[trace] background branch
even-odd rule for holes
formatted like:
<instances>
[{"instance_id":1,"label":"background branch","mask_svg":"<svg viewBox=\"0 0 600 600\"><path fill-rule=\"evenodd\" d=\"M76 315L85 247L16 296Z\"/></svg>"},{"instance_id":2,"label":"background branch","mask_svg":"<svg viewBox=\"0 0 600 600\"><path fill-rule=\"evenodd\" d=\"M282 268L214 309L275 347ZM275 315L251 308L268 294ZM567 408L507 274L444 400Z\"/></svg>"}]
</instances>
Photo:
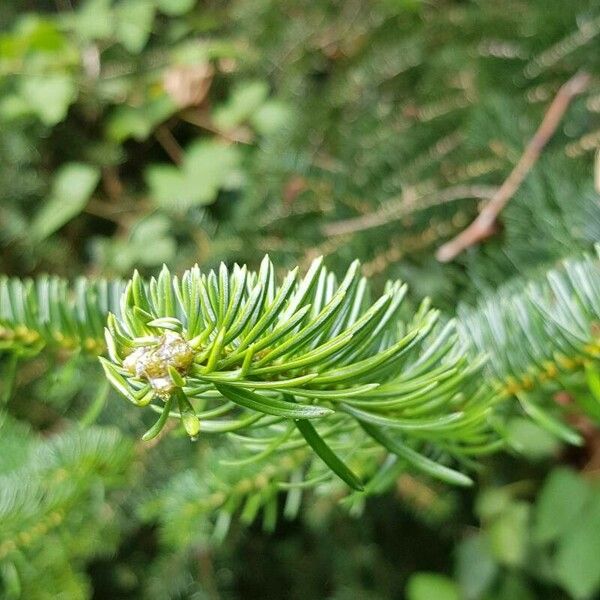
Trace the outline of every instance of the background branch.
<instances>
[{"instance_id":1,"label":"background branch","mask_svg":"<svg viewBox=\"0 0 600 600\"><path fill-rule=\"evenodd\" d=\"M542 151L555 132L563 116L574 97L582 93L589 86L590 76L587 72L580 72L574 76L560 88L545 115L537 131L531 139L517 164L497 192L484 207L477 218L463 231L450 241L440 247L436 254L436 258L442 262L449 262L467 248L494 234L497 217L519 188L528 173L537 161Z\"/></svg>"},{"instance_id":2,"label":"background branch","mask_svg":"<svg viewBox=\"0 0 600 600\"><path fill-rule=\"evenodd\" d=\"M469 198L487 199L492 198L498 187L481 185L460 185L420 195L415 194L412 188L406 191L398 200L390 201L377 211L354 218L342 220L324 225L323 232L329 236L345 235L385 225L394 220L400 219L410 213L457 200Z\"/></svg>"}]
</instances>

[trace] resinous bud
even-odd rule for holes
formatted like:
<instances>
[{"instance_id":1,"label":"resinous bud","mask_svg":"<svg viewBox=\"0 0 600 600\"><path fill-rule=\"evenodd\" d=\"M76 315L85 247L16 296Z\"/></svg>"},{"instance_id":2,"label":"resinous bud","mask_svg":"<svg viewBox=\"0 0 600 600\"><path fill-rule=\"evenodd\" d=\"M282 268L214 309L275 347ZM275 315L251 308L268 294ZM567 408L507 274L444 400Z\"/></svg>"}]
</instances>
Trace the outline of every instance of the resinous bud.
<instances>
[{"instance_id":1,"label":"resinous bud","mask_svg":"<svg viewBox=\"0 0 600 600\"><path fill-rule=\"evenodd\" d=\"M174 391L177 386L169 372L174 370L181 375L186 373L193 360L194 352L184 338L178 333L166 331L164 335L155 338L155 342L139 347L126 357L123 362L123 366L133 375L141 379L146 379L161 398L166 398Z\"/></svg>"}]
</instances>

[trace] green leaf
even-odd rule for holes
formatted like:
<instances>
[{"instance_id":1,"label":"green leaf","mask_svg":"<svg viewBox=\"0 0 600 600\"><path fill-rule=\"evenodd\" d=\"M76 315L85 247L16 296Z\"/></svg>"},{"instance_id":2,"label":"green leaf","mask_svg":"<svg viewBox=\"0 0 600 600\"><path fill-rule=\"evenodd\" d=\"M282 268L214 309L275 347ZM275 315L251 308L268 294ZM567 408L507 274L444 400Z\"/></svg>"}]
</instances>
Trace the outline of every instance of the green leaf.
<instances>
[{"instance_id":1,"label":"green leaf","mask_svg":"<svg viewBox=\"0 0 600 600\"><path fill-rule=\"evenodd\" d=\"M498 591L493 600L535 600L540 597L534 591L535 588L531 585L525 575L513 572L509 572L504 574L500 583Z\"/></svg>"},{"instance_id":2,"label":"green leaf","mask_svg":"<svg viewBox=\"0 0 600 600\"><path fill-rule=\"evenodd\" d=\"M35 217L31 226L31 232L34 238L38 240L45 239L82 211L98 183L100 176L99 168L80 163L69 163L61 168L55 176L50 195Z\"/></svg>"},{"instance_id":3,"label":"green leaf","mask_svg":"<svg viewBox=\"0 0 600 600\"><path fill-rule=\"evenodd\" d=\"M214 383L215 387L223 396L245 408L271 415L295 419L307 419L324 417L334 412L328 408L309 405L303 405L294 403L279 399L257 394L248 390L238 388L222 383Z\"/></svg>"},{"instance_id":4,"label":"green leaf","mask_svg":"<svg viewBox=\"0 0 600 600\"><path fill-rule=\"evenodd\" d=\"M72 27L76 31L77 36L87 41L108 38L112 35L114 22L111 7L111 0L87 0L76 12Z\"/></svg>"},{"instance_id":5,"label":"green leaf","mask_svg":"<svg viewBox=\"0 0 600 600\"><path fill-rule=\"evenodd\" d=\"M196 5L196 0L155 0L155 3L158 9L165 14L171 16L180 16L191 10Z\"/></svg>"},{"instance_id":6,"label":"green leaf","mask_svg":"<svg viewBox=\"0 0 600 600\"><path fill-rule=\"evenodd\" d=\"M311 423L305 420L295 420L296 426L307 442L321 459L345 482L353 489L362 492L364 488L358 477L353 473L331 449L321 437Z\"/></svg>"},{"instance_id":7,"label":"green leaf","mask_svg":"<svg viewBox=\"0 0 600 600\"><path fill-rule=\"evenodd\" d=\"M5 122L16 121L26 116L30 115L30 107L27 99L16 93L9 94L5 92L0 100L0 119Z\"/></svg>"},{"instance_id":8,"label":"green leaf","mask_svg":"<svg viewBox=\"0 0 600 600\"><path fill-rule=\"evenodd\" d=\"M479 534L467 538L459 544L457 548L456 575L461 593L461 600L479 600L492 584L496 576L498 569L497 565L490 553L489 548L483 535Z\"/></svg>"},{"instance_id":9,"label":"green leaf","mask_svg":"<svg viewBox=\"0 0 600 600\"><path fill-rule=\"evenodd\" d=\"M184 212L192 206L211 204L216 198L219 190L239 187L240 183L238 167L240 160L239 150L234 146L223 144L214 140L196 142L186 152L181 167L169 165L152 165L146 169L145 178L155 203L162 208L177 212Z\"/></svg>"},{"instance_id":10,"label":"green leaf","mask_svg":"<svg viewBox=\"0 0 600 600\"><path fill-rule=\"evenodd\" d=\"M460 600L459 590L457 584L452 580L446 576L435 573L428 573L422 572L411 575L408 581L406 593L406 600Z\"/></svg>"},{"instance_id":11,"label":"green leaf","mask_svg":"<svg viewBox=\"0 0 600 600\"><path fill-rule=\"evenodd\" d=\"M586 381L594 401L600 406L600 372L596 364L591 362L587 364L585 369L586 373Z\"/></svg>"},{"instance_id":12,"label":"green leaf","mask_svg":"<svg viewBox=\"0 0 600 600\"><path fill-rule=\"evenodd\" d=\"M24 58L27 53L46 54L63 53L70 48L67 38L61 30L59 23L48 19L45 15L31 11L21 16L14 31L14 35L2 35L2 47L0 53L1 59L18 57ZM10 50L15 50L14 55Z\"/></svg>"},{"instance_id":13,"label":"green leaf","mask_svg":"<svg viewBox=\"0 0 600 600\"><path fill-rule=\"evenodd\" d=\"M513 496L508 486L501 487L490 487L481 491L477 497L475 505L475 513L480 520L488 522L496 518L506 511L513 500Z\"/></svg>"},{"instance_id":14,"label":"green leaf","mask_svg":"<svg viewBox=\"0 0 600 600\"><path fill-rule=\"evenodd\" d=\"M597 491L587 504L584 509L580 511L576 522L571 524L568 531L560 538L554 563L557 580L576 600L585 600L593 598L597 598L597 594L600 589L600 527L600 496Z\"/></svg>"},{"instance_id":15,"label":"green leaf","mask_svg":"<svg viewBox=\"0 0 600 600\"><path fill-rule=\"evenodd\" d=\"M266 82L260 81L250 81L238 84L234 89L226 104L220 107L214 111L214 121L219 129L229 130L247 120L265 101L268 95L268 86Z\"/></svg>"},{"instance_id":16,"label":"green leaf","mask_svg":"<svg viewBox=\"0 0 600 600\"><path fill-rule=\"evenodd\" d=\"M492 553L500 563L511 567L522 566L527 555L529 530L530 505L524 502L513 502L497 517L491 523L487 532Z\"/></svg>"},{"instance_id":17,"label":"green leaf","mask_svg":"<svg viewBox=\"0 0 600 600\"><path fill-rule=\"evenodd\" d=\"M577 518L581 513L584 506L590 497L591 489L588 483L575 472L565 468L557 468L547 477L543 487L539 494L535 509L535 519L534 534L537 540L543 543L553 542L566 533Z\"/></svg>"},{"instance_id":18,"label":"green leaf","mask_svg":"<svg viewBox=\"0 0 600 600\"><path fill-rule=\"evenodd\" d=\"M597 364L590 361L585 366L586 381L588 389L580 392L574 395L574 399L587 415L597 423L600 423L600 373Z\"/></svg>"},{"instance_id":19,"label":"green leaf","mask_svg":"<svg viewBox=\"0 0 600 600\"><path fill-rule=\"evenodd\" d=\"M190 202L184 199L190 192L186 191L184 179L179 169L172 165L164 165L154 165L147 168L145 175L146 182L154 199L157 203L167 205L171 202L177 202L186 205Z\"/></svg>"},{"instance_id":20,"label":"green leaf","mask_svg":"<svg viewBox=\"0 0 600 600\"><path fill-rule=\"evenodd\" d=\"M171 261L175 257L177 246L174 238L170 231L171 222L166 215L155 213L143 218L133 225L128 239L112 240L108 243L101 239L94 240L94 250L104 264L123 272L129 271L133 268L143 266L154 267ZM152 252L148 252L148 244L151 244Z\"/></svg>"},{"instance_id":21,"label":"green leaf","mask_svg":"<svg viewBox=\"0 0 600 600\"><path fill-rule=\"evenodd\" d=\"M294 431L294 426L290 422L288 429L280 436L272 440L265 449L258 453L241 459L233 460L228 460L224 459L220 461L220 464L231 466L239 466L253 464L262 461L276 452L280 445L286 441Z\"/></svg>"},{"instance_id":22,"label":"green leaf","mask_svg":"<svg viewBox=\"0 0 600 600\"><path fill-rule=\"evenodd\" d=\"M22 598L22 585L18 570L13 562L8 561L4 561L0 566L0 581L2 581L4 591L6 595L6 600L17 600Z\"/></svg>"},{"instance_id":23,"label":"green leaf","mask_svg":"<svg viewBox=\"0 0 600 600\"><path fill-rule=\"evenodd\" d=\"M126 49L131 53L136 54L142 51L151 33L155 8L148 0L124 0L116 7L116 36Z\"/></svg>"},{"instance_id":24,"label":"green leaf","mask_svg":"<svg viewBox=\"0 0 600 600\"><path fill-rule=\"evenodd\" d=\"M255 111L250 117L251 122L253 126L259 134L267 135L274 133L286 126L294 116L294 114L290 106L282 102L273 100L266 102Z\"/></svg>"},{"instance_id":25,"label":"green leaf","mask_svg":"<svg viewBox=\"0 0 600 600\"><path fill-rule=\"evenodd\" d=\"M0 476L16 470L28 459L31 449L34 445L34 438L31 433L30 427L24 421L19 421L10 416L4 412L0 418Z\"/></svg>"},{"instance_id":26,"label":"green leaf","mask_svg":"<svg viewBox=\"0 0 600 600\"><path fill-rule=\"evenodd\" d=\"M120 143L131 137L139 141L144 141L150 136L156 126L176 112L177 108L169 96L165 93L147 100L142 104L135 106L123 105L119 106L112 112L107 121L106 134L113 141Z\"/></svg>"},{"instance_id":27,"label":"green leaf","mask_svg":"<svg viewBox=\"0 0 600 600\"><path fill-rule=\"evenodd\" d=\"M560 443L555 436L532 421L522 417L514 417L509 420L506 425L506 437L508 445L531 460L539 460L547 458L555 454L560 449Z\"/></svg>"},{"instance_id":28,"label":"green leaf","mask_svg":"<svg viewBox=\"0 0 600 600\"><path fill-rule=\"evenodd\" d=\"M117 370L116 366L103 357L99 358L106 377L116 390L124 396L130 401L135 404L138 403L136 399L123 376Z\"/></svg>"},{"instance_id":29,"label":"green leaf","mask_svg":"<svg viewBox=\"0 0 600 600\"><path fill-rule=\"evenodd\" d=\"M289 393L294 395L297 390L294 386L310 382L316 377L316 374L309 374L286 380L282 379L270 381L257 381L245 379L234 380L224 376L218 374L203 374L202 377L204 380L218 383L220 382L234 387L249 388L256 390L264 389L275 390L284 389ZM300 390L299 395L307 397L321 398L325 398L328 396L304 394L304 390Z\"/></svg>"},{"instance_id":30,"label":"green leaf","mask_svg":"<svg viewBox=\"0 0 600 600\"><path fill-rule=\"evenodd\" d=\"M28 75L22 79L20 92L22 97L27 103L31 111L36 114L43 123L48 126L56 125L66 117L70 104L75 101L77 94L77 88L72 76L68 74L48 74L44 75Z\"/></svg>"},{"instance_id":31,"label":"green leaf","mask_svg":"<svg viewBox=\"0 0 600 600\"><path fill-rule=\"evenodd\" d=\"M170 377L175 386L182 387L185 385L185 380L179 372L173 366L169 365L167 368Z\"/></svg>"},{"instance_id":32,"label":"green leaf","mask_svg":"<svg viewBox=\"0 0 600 600\"><path fill-rule=\"evenodd\" d=\"M182 423L186 432L192 439L196 438L201 428L201 424L192 405L181 389L178 389L175 394L177 398Z\"/></svg>"}]
</instances>

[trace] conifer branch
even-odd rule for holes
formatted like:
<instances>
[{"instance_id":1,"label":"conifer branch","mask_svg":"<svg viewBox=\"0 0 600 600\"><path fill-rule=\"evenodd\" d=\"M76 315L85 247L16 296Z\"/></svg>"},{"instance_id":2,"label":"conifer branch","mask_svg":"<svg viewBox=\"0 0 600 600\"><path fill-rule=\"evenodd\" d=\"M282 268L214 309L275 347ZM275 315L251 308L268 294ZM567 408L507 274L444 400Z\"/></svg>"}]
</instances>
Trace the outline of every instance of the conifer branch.
<instances>
[{"instance_id":1,"label":"conifer branch","mask_svg":"<svg viewBox=\"0 0 600 600\"><path fill-rule=\"evenodd\" d=\"M390 281L379 299L371 301L367 279L361 277L358 263L354 263L340 283L316 259L302 279L294 269L278 285L272 264L266 257L257 274L238 266L202 273L197 266L178 279L165 268L157 279L144 280L136 273L129 283L79 280L72 288L63 280L45 277L34 280L3 279L0 283L0 330L3 350L25 358L47 348L101 355L106 376L115 389L136 406L148 406L160 416L143 440L155 440L167 424L179 421L191 439L210 435L226 441L232 451L225 462L247 468L249 472L303 451L303 485L320 485L336 474L356 489L369 482L388 453L415 469L451 483L464 484L465 476L449 468L449 462L498 449L496 404L515 397L528 415L571 442L575 438L547 413L546 403L534 394L564 372L585 371L593 378L599 357L600 271L598 258L586 257L549 272L546 281L530 286L525 294L506 289L476 308L460 310L458 323L438 324L439 314L424 303L409 321L400 317L406 286ZM287 485L299 466L281 472L276 485ZM490 358L485 372L481 355ZM99 335L107 321L105 341Z\"/></svg>"},{"instance_id":2,"label":"conifer branch","mask_svg":"<svg viewBox=\"0 0 600 600\"><path fill-rule=\"evenodd\" d=\"M600 354L600 260L598 256L587 256L578 260L567 260L560 267L550 270L542 280L530 282L523 291L517 282L484 299L474 308L460 307L458 317L458 330L462 339L473 348L475 355L485 352L489 359L486 368L488 381L503 398L515 398L526 414L543 428L569 443L579 442L579 435L561 423L559 407L546 401L553 393L564 389L566 380L573 386L573 376L577 376L586 393L577 395L580 410L595 422L600 422Z\"/></svg>"},{"instance_id":3,"label":"conifer branch","mask_svg":"<svg viewBox=\"0 0 600 600\"><path fill-rule=\"evenodd\" d=\"M438 314L425 302L409 322L399 317L407 286L391 281L380 298L372 303L366 279L360 277L359 262L353 263L340 283L316 259L302 279L295 268L277 285L272 263L265 257L257 274L238 266L202 273L197 266L177 279L166 268L147 284L136 274L126 288L120 306L120 316L109 315L106 337L109 358L101 358L107 378L121 394L138 407L150 405L160 416L143 438L148 440L157 436L170 418L178 418L191 438L213 434L234 436L237 457L233 462L251 463L308 446L329 469L356 490L363 487L351 464L364 465L372 451L396 454L417 469L461 485L467 480L439 462L487 448L495 435L487 420L494 397L478 376L483 361L468 360L457 341L454 324L438 325Z\"/></svg>"}]
</instances>

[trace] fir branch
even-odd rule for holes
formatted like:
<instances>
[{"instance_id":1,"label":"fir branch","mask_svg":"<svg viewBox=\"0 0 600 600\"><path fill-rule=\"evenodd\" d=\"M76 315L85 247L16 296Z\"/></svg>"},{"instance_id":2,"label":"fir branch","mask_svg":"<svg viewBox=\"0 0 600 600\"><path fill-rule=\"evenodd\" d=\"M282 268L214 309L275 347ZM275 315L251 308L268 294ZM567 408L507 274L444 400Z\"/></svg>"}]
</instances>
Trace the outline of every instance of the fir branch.
<instances>
[{"instance_id":1,"label":"fir branch","mask_svg":"<svg viewBox=\"0 0 600 600\"><path fill-rule=\"evenodd\" d=\"M312 447L317 454L306 454L302 479L318 486L335 474L360 487L352 472L370 479L389 452L398 456L403 464L456 484L464 480L448 468L449 461L496 449L494 404L513 395L534 420L545 417L524 394L542 387L561 372L584 368L598 360L600 269L597 258L568 262L560 269L549 272L545 283L532 284L523 295L508 289L474 309L461 309L458 323L436 324L439 315L424 303L409 322L399 317L406 288L398 282L388 282L383 295L374 303L356 262L340 283L316 259L302 279L294 269L277 285L272 263L265 257L258 274L238 266L202 273L197 266L177 279L165 267L158 278L144 282L137 273L128 284L79 280L72 291L64 281L43 277L35 281L3 280L0 285L0 315L5 339L2 347L18 355L30 355L46 347L103 352L97 337L106 319L108 358L101 358L109 383L136 406L148 406L161 416L143 439L155 438L170 419L179 419L190 437L217 435L229 440L233 453L228 463L255 467ZM489 377L481 377L483 354L490 358Z\"/></svg>"},{"instance_id":2,"label":"fir branch","mask_svg":"<svg viewBox=\"0 0 600 600\"><path fill-rule=\"evenodd\" d=\"M407 288L399 282L390 282L381 298L371 304L367 281L360 276L358 262L354 262L340 283L316 259L301 280L294 269L277 286L272 263L266 257L257 274L237 265L204 274L196 267L179 278L172 277L166 268L146 284L136 273L123 294L120 317L109 316L107 334L108 359L101 359L106 375L113 386L135 406L150 406L161 415L143 439L157 436L170 417L179 418L192 440L201 434L235 434L241 462L258 462L264 457L310 446L335 473L358 489L360 485L343 458L357 457L357 464L381 445L383 434L395 441L389 448L407 448L400 453L402 459L435 475L429 456L460 456L488 446L493 435L487 420L493 397L478 376L482 361L468 361L456 338L453 324L435 325L439 314L424 303L408 323L400 318L400 307Z\"/></svg>"},{"instance_id":3,"label":"fir branch","mask_svg":"<svg viewBox=\"0 0 600 600\"><path fill-rule=\"evenodd\" d=\"M80 277L72 284L61 278L43 275L35 279L24 279L0 277L0 349L19 355L32 356L47 348L56 350L79 351L95 355L105 352L103 329L109 312L119 314L119 302L125 286L124 281L99 279L94 282Z\"/></svg>"},{"instance_id":4,"label":"fir branch","mask_svg":"<svg viewBox=\"0 0 600 600\"><path fill-rule=\"evenodd\" d=\"M70 519L70 513L75 505L87 508L85 498L89 496L93 484L108 487L122 477L132 460L131 446L116 430L93 428L85 431L73 430L37 443L32 442L20 431L20 445L14 451L22 454L24 443L29 442L33 448L23 465L12 472L0 475L0 562L17 552L27 552L43 543L48 533ZM0 425L0 431L4 436L12 424L5 422ZM1 447L4 453L13 450L5 445Z\"/></svg>"},{"instance_id":5,"label":"fir branch","mask_svg":"<svg viewBox=\"0 0 600 600\"><path fill-rule=\"evenodd\" d=\"M525 412L540 425L570 443L578 438L550 415L559 408L544 401L550 394L543 392L564 390L565 378L577 374L588 379L588 395L595 396L594 382L600 371L600 261L598 257L587 256L578 260L567 260L558 268L548 271L542 280L530 283L523 292L518 282L507 286L497 293L482 300L476 308L460 307L458 317L458 331L462 339L472 347L475 355L485 352L489 359L487 366L487 378L501 396L508 398L516 398ZM586 401L579 407L595 421L600 420L600 405L594 406L600 399L600 395L594 400Z\"/></svg>"}]
</instances>

